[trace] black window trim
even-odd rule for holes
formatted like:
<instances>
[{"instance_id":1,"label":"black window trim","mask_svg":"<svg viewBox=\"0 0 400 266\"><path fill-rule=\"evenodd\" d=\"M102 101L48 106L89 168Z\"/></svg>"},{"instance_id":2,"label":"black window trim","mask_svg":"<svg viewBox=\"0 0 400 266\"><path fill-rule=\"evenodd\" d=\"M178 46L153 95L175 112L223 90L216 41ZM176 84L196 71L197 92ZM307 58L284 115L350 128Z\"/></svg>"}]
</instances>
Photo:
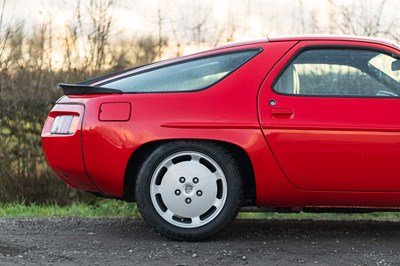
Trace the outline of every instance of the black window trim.
<instances>
[{"instance_id":1,"label":"black window trim","mask_svg":"<svg viewBox=\"0 0 400 266\"><path fill-rule=\"evenodd\" d=\"M257 48L251 48L235 50L233 51L219 52L204 56L197 57L193 58L180 60L150 68L147 68L141 71L139 71L113 79L102 82L97 79L98 84L95 85L95 87L103 87L107 88L107 84L111 82L131 77L140 74L152 71L163 68L185 63L211 58L218 56L222 56L232 54L254 51L257 53L247 59L239 65L233 69L224 76L216 81L206 86L199 89L194 90L162 91L150 91L128 92L123 91L123 94L144 94L167 93L186 93L202 91L207 89L215 85L223 80L229 76L234 72L254 58L262 52L264 48L259 47ZM137 69L143 67L141 66L136 68L130 69L131 70ZM122 73L129 72L128 71L119 71ZM106 76L113 76L111 74ZM148 64L143 66L149 66ZM158 63L157 61L153 64Z\"/></svg>"},{"instance_id":2,"label":"black window trim","mask_svg":"<svg viewBox=\"0 0 400 266\"><path fill-rule=\"evenodd\" d=\"M327 98L354 98L387 99L400 99L400 96L387 96L383 97L375 96L351 95L329 95L307 94L292 94L288 93L280 92L274 89L275 85L286 70L302 53L308 50L336 49L339 50L341 49L346 50L365 50L378 52L390 56L394 58L400 57L400 54L396 54L387 50L379 48L374 47L353 45L339 44L319 44L317 45L312 45L306 46L301 48L297 51L295 53L285 65L279 73L273 82L271 86L271 90L276 94L284 96L297 97Z\"/></svg>"}]
</instances>

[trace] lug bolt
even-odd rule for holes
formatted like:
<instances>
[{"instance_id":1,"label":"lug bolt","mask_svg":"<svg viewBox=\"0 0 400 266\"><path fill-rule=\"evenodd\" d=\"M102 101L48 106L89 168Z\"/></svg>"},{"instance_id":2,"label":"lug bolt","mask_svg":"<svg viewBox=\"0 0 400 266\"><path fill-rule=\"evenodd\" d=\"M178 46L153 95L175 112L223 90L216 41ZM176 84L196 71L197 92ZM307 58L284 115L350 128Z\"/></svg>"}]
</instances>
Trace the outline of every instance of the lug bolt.
<instances>
[{"instance_id":1,"label":"lug bolt","mask_svg":"<svg viewBox=\"0 0 400 266\"><path fill-rule=\"evenodd\" d=\"M199 189L196 193L196 195L200 197L201 196L203 195L203 192L200 190Z\"/></svg>"},{"instance_id":2,"label":"lug bolt","mask_svg":"<svg viewBox=\"0 0 400 266\"><path fill-rule=\"evenodd\" d=\"M180 177L179 182L181 183L183 183L187 180L183 177Z\"/></svg>"},{"instance_id":3,"label":"lug bolt","mask_svg":"<svg viewBox=\"0 0 400 266\"><path fill-rule=\"evenodd\" d=\"M192 200L190 198L186 198L185 201L187 204L190 204Z\"/></svg>"},{"instance_id":4,"label":"lug bolt","mask_svg":"<svg viewBox=\"0 0 400 266\"><path fill-rule=\"evenodd\" d=\"M196 177L193 178L193 183L197 184L199 181L200 180Z\"/></svg>"},{"instance_id":5,"label":"lug bolt","mask_svg":"<svg viewBox=\"0 0 400 266\"><path fill-rule=\"evenodd\" d=\"M182 193L181 192L178 188L176 191L175 189L175 195L178 196Z\"/></svg>"}]
</instances>

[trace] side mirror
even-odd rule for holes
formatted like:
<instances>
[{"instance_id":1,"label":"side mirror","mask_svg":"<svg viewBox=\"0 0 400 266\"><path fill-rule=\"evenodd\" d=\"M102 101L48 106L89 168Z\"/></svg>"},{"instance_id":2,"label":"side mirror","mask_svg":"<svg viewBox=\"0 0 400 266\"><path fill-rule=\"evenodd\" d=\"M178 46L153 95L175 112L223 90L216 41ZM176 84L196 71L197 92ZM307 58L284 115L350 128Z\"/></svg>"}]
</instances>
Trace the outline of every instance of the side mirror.
<instances>
[{"instance_id":1,"label":"side mirror","mask_svg":"<svg viewBox=\"0 0 400 266\"><path fill-rule=\"evenodd\" d=\"M400 69L400 60L395 60L397 61L393 61L391 65L391 70L394 71L399 71Z\"/></svg>"}]
</instances>

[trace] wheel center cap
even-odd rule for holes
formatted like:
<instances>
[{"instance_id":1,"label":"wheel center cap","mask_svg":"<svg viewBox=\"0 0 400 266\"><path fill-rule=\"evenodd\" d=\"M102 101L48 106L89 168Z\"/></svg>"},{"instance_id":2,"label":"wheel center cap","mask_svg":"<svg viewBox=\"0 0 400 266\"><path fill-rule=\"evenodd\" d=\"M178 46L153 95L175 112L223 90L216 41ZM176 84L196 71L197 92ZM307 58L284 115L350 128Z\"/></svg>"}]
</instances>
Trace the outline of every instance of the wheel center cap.
<instances>
[{"instance_id":1,"label":"wheel center cap","mask_svg":"<svg viewBox=\"0 0 400 266\"><path fill-rule=\"evenodd\" d=\"M185 193L190 194L193 190L193 186L191 185L186 185L185 188Z\"/></svg>"}]
</instances>

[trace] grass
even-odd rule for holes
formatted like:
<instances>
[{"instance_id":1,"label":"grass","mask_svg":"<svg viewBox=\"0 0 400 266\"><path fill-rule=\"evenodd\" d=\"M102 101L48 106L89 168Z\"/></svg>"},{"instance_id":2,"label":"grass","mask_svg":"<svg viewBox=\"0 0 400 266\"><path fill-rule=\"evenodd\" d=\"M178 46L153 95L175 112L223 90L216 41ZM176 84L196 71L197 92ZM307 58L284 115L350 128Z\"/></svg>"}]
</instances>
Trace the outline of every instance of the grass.
<instances>
[{"instance_id":1,"label":"grass","mask_svg":"<svg viewBox=\"0 0 400 266\"><path fill-rule=\"evenodd\" d=\"M307 213L303 212L297 213L282 213L268 212L264 213L260 212L256 212L254 213L239 213L238 218L241 219L291 219L296 220L300 219L323 220L370 220L393 221L400 221L400 212L382 212L360 213Z\"/></svg>"},{"instance_id":2,"label":"grass","mask_svg":"<svg viewBox=\"0 0 400 266\"><path fill-rule=\"evenodd\" d=\"M86 217L90 218L99 217L140 217L136 205L137 204L113 200L100 200L94 204L74 203L68 206L48 205L41 206L34 204L28 205L24 203L14 203L0 204L0 217L11 217L15 218L30 217Z\"/></svg>"},{"instance_id":3,"label":"grass","mask_svg":"<svg viewBox=\"0 0 400 266\"><path fill-rule=\"evenodd\" d=\"M132 203L127 203L122 201L102 199L93 204L77 203L68 206L48 205L40 206L36 204L27 205L23 202L17 203L12 203L0 204L0 217L20 218L39 217L84 217L88 218L105 217L135 218L140 217L136 204ZM304 219L327 220L371 220L394 221L400 221L400 212L378 212L359 214L307 213L285 213L263 212L247 213L249 212L243 212L238 215L238 219Z\"/></svg>"}]
</instances>

